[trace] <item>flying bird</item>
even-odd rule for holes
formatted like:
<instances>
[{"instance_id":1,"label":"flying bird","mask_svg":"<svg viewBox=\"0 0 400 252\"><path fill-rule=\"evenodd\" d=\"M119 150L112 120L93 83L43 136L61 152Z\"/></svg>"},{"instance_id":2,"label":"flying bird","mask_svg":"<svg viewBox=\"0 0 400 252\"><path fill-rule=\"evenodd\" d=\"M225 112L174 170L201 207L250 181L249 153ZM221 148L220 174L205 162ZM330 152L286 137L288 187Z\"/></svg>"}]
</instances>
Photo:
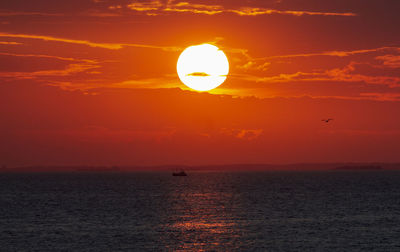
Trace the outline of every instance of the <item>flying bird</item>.
<instances>
[{"instance_id":1,"label":"flying bird","mask_svg":"<svg viewBox=\"0 0 400 252\"><path fill-rule=\"evenodd\" d=\"M320 121L323 121L327 123L330 123L328 122L334 120L331 118L327 119L323 119Z\"/></svg>"}]
</instances>

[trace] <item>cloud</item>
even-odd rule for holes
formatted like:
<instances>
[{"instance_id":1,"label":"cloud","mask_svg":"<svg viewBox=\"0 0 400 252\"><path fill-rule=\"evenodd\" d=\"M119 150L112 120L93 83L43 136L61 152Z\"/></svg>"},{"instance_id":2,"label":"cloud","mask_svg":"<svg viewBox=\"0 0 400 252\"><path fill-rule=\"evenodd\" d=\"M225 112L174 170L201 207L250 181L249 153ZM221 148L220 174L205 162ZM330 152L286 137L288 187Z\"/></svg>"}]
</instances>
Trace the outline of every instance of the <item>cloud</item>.
<instances>
[{"instance_id":1,"label":"cloud","mask_svg":"<svg viewBox=\"0 0 400 252\"><path fill-rule=\"evenodd\" d=\"M165 4L158 0L152 0L150 1L134 1L126 6L128 9L140 12L144 12L148 15L157 15L163 13L173 12L178 13L185 13L185 12L197 14L214 15L224 13L232 13L241 16L250 16L271 15L276 14L281 15L304 16L304 15L317 16L343 16L348 17L357 16L357 14L349 12L342 13L332 12L305 11L301 10L281 10L264 8L250 7L242 7L233 9L225 7L221 5L215 5L196 3L192 3L184 1L176 2L172 0L168 0L166 4ZM110 6L109 9L121 9L116 6Z\"/></svg>"},{"instance_id":2,"label":"cloud","mask_svg":"<svg viewBox=\"0 0 400 252\"><path fill-rule=\"evenodd\" d=\"M32 54L20 54L12 53L0 52L0 55L10 56L19 57L28 57L45 58L49 58L61 60L66 61L81 61L89 63L96 63L98 62L94 60L84 59L80 59L67 57L63 57L50 55Z\"/></svg>"},{"instance_id":3,"label":"cloud","mask_svg":"<svg viewBox=\"0 0 400 252\"><path fill-rule=\"evenodd\" d=\"M169 88L173 88L182 87L182 85L177 79L175 76L165 76L163 77L155 78L137 79L133 80L129 80L121 82L109 84L108 87L123 88L133 88L150 89Z\"/></svg>"},{"instance_id":4,"label":"cloud","mask_svg":"<svg viewBox=\"0 0 400 252\"><path fill-rule=\"evenodd\" d=\"M391 88L400 87L400 77L394 76L388 76L382 75L372 76L367 73L363 74L359 73L356 73L357 69L357 66L361 64L357 62L351 62L343 68L336 68L325 70L318 71L314 72L305 72L299 71L295 73L291 73L268 76L267 77L248 74L232 74L231 77L236 79L241 80L259 83L283 83L306 82L320 82L324 81L333 82L341 82L346 83L362 82L367 84L382 85L387 86Z\"/></svg>"},{"instance_id":5,"label":"cloud","mask_svg":"<svg viewBox=\"0 0 400 252\"><path fill-rule=\"evenodd\" d=\"M187 76L191 76L204 77L210 76L210 75L204 72L195 72L191 73L185 75Z\"/></svg>"},{"instance_id":6,"label":"cloud","mask_svg":"<svg viewBox=\"0 0 400 252\"><path fill-rule=\"evenodd\" d=\"M351 62L343 68L338 68L326 71L322 75L322 80L329 80L347 82L363 82L369 84L386 85L393 88L396 87L400 87L400 77L394 76L372 76L361 74L355 74L356 67L359 63L355 62Z\"/></svg>"},{"instance_id":7,"label":"cloud","mask_svg":"<svg viewBox=\"0 0 400 252\"><path fill-rule=\"evenodd\" d=\"M67 76L86 71L90 69L98 68L99 66L97 64L85 63L76 63L74 64L68 64L64 69L58 70L46 70L30 72L0 72L0 78L24 79L34 79L40 77L51 77L58 76L56 77Z\"/></svg>"},{"instance_id":8,"label":"cloud","mask_svg":"<svg viewBox=\"0 0 400 252\"><path fill-rule=\"evenodd\" d=\"M105 43L96 43L85 40L78 40L62 38L59 38L51 36L40 35L24 34L20 34L4 33L0 32L0 37L25 38L23 39L37 39L47 41L51 41L67 43L84 45L88 46L115 50L117 49L121 49L123 46L123 44Z\"/></svg>"},{"instance_id":9,"label":"cloud","mask_svg":"<svg viewBox=\"0 0 400 252\"><path fill-rule=\"evenodd\" d=\"M348 13L325 12L304 11L282 10L270 9L262 8L242 7L244 8L227 10L228 12L232 12L237 14L241 16L253 16L266 15L279 14L286 15L301 16L305 15L318 16L344 16L346 17L357 16L357 14L348 12Z\"/></svg>"},{"instance_id":10,"label":"cloud","mask_svg":"<svg viewBox=\"0 0 400 252\"><path fill-rule=\"evenodd\" d=\"M237 69L247 71L266 71L270 68L271 64L277 63L276 60L285 59L291 59L313 57L319 57L323 56L328 57L348 57L357 55L382 53L386 53L390 52L395 53L399 52L400 48L398 47L380 47L376 48L369 49L347 50L340 50L327 51L312 53L304 53L283 55L279 55L260 57L253 57L249 54L247 49L236 48L226 49L226 52L236 55L234 59L237 62L234 67ZM395 68L400 64L400 60L399 56L393 55L388 55L383 57L379 56L374 59L384 61L384 66Z\"/></svg>"},{"instance_id":11,"label":"cloud","mask_svg":"<svg viewBox=\"0 0 400 252\"><path fill-rule=\"evenodd\" d=\"M218 5L196 4L185 2L172 3L172 1L171 0L167 5L163 10L163 11L170 12L189 12L198 14L202 14L213 15L221 13L225 11L223 7L224 6Z\"/></svg>"},{"instance_id":12,"label":"cloud","mask_svg":"<svg viewBox=\"0 0 400 252\"><path fill-rule=\"evenodd\" d=\"M172 77L164 76L166 77L154 78L149 78L141 79L129 80L118 82L106 82L101 79L94 79L87 81L73 81L75 82L67 81L48 81L47 85L58 87L64 90L71 91L77 91L75 90L86 91L100 88L131 89L154 89L177 88L181 88L182 84L176 80L176 77Z\"/></svg>"},{"instance_id":13,"label":"cloud","mask_svg":"<svg viewBox=\"0 0 400 252\"><path fill-rule=\"evenodd\" d=\"M382 56L377 56L376 59L382 61L383 61L383 65L390 68L400 68L400 55L384 55Z\"/></svg>"},{"instance_id":14,"label":"cloud","mask_svg":"<svg viewBox=\"0 0 400 252\"><path fill-rule=\"evenodd\" d=\"M400 68L400 62L399 47L377 47L379 48L348 50L336 50L313 53L308 53L259 57L253 57L244 49L234 49L228 50L234 55L233 58L236 62L230 75L231 79L253 83L252 89L261 89L266 86L255 87L254 83L291 83L308 82L357 83L357 82L374 85L382 85L391 88L395 88L400 87L400 76L391 70ZM319 61L327 66L319 65L315 66L308 60L303 58L317 56L348 58L332 61L328 64L324 61ZM248 83L236 88L243 89L249 89ZM394 97L385 96L378 99L395 99ZM377 99L376 97L363 97L363 99ZM339 66L331 67L337 62ZM279 73L286 70L289 73ZM368 90L367 86L363 87ZM283 61L280 59L288 59ZM351 96L352 100L355 97Z\"/></svg>"},{"instance_id":15,"label":"cloud","mask_svg":"<svg viewBox=\"0 0 400 252\"><path fill-rule=\"evenodd\" d=\"M236 67L236 68L244 70L258 70L265 71L267 70L269 65L271 65L271 63L269 62L264 62L260 64L258 64L256 60L249 60L249 61L241 65L239 63Z\"/></svg>"},{"instance_id":16,"label":"cloud","mask_svg":"<svg viewBox=\"0 0 400 252\"><path fill-rule=\"evenodd\" d=\"M64 16L64 14L58 13L52 13L34 12L24 12L6 11L0 11L0 16Z\"/></svg>"},{"instance_id":17,"label":"cloud","mask_svg":"<svg viewBox=\"0 0 400 252\"><path fill-rule=\"evenodd\" d=\"M259 129L251 130L241 129L236 135L237 138L248 140L252 140L256 139L263 133L263 129Z\"/></svg>"},{"instance_id":18,"label":"cloud","mask_svg":"<svg viewBox=\"0 0 400 252\"><path fill-rule=\"evenodd\" d=\"M0 52L0 55L18 57L41 58L55 59L63 61L74 62L67 65L64 69L58 70L46 70L30 72L0 72L0 78L26 79L33 79L41 77L59 76L66 76L86 71L90 69L99 68L99 62L95 60L85 59L81 59L64 57L48 55L32 54L20 54L12 53Z\"/></svg>"},{"instance_id":19,"label":"cloud","mask_svg":"<svg viewBox=\"0 0 400 252\"><path fill-rule=\"evenodd\" d=\"M0 41L0 45L21 45L24 43L16 42L4 41Z\"/></svg>"},{"instance_id":20,"label":"cloud","mask_svg":"<svg viewBox=\"0 0 400 252\"><path fill-rule=\"evenodd\" d=\"M348 50L344 50L340 51L336 50L313 53L305 53L284 55L280 55L261 57L254 58L248 54L248 50L244 49L230 49L226 51L235 54L240 54L244 59L237 58L238 61L244 61L244 63L238 64L237 63L236 68L244 70L259 70L266 71L271 64L271 60L282 59L304 58L309 57L327 56L328 57L347 57L362 54L374 53L383 52L399 52L400 48L398 47L380 47L376 48L368 49ZM393 55L388 55L386 56L379 56L375 58L378 60L384 61L384 64L393 68L397 68L397 64L399 64L400 60L399 56Z\"/></svg>"},{"instance_id":21,"label":"cloud","mask_svg":"<svg viewBox=\"0 0 400 252\"><path fill-rule=\"evenodd\" d=\"M122 9L122 6L120 5L116 5L114 6L109 6L108 8L112 10Z\"/></svg>"},{"instance_id":22,"label":"cloud","mask_svg":"<svg viewBox=\"0 0 400 252\"><path fill-rule=\"evenodd\" d=\"M154 1L142 2L133 2L127 5L127 8L137 11L150 11L157 10L164 5L159 1L155 0ZM119 7L117 6L113 6L117 8ZM110 9L112 9L111 7Z\"/></svg>"},{"instance_id":23,"label":"cloud","mask_svg":"<svg viewBox=\"0 0 400 252\"><path fill-rule=\"evenodd\" d=\"M254 140L260 137L263 132L263 129L244 129L226 128L221 128L220 131L221 134L229 136L232 136L239 139L246 140Z\"/></svg>"},{"instance_id":24,"label":"cloud","mask_svg":"<svg viewBox=\"0 0 400 252\"><path fill-rule=\"evenodd\" d=\"M283 55L271 56L260 58L257 59L267 59L288 58L304 57L325 56L345 57L352 56L352 55L370 53L382 51L394 50L398 50L400 48L396 47L377 47L379 48L365 49L356 50L340 51L329 51L314 53L293 54L287 55Z\"/></svg>"},{"instance_id":25,"label":"cloud","mask_svg":"<svg viewBox=\"0 0 400 252\"><path fill-rule=\"evenodd\" d=\"M303 72L295 72L297 73L287 74L282 74L271 76L266 77L246 74L235 74L237 75L232 74L231 77L236 79L255 82L259 83L260 82L275 83L284 82L305 81L311 81L322 80L322 75L323 77L324 73L314 72L309 73Z\"/></svg>"},{"instance_id":26,"label":"cloud","mask_svg":"<svg viewBox=\"0 0 400 252\"><path fill-rule=\"evenodd\" d=\"M376 93L360 93L360 96L363 97L370 99L381 101L400 101L400 93L380 93L374 92Z\"/></svg>"},{"instance_id":27,"label":"cloud","mask_svg":"<svg viewBox=\"0 0 400 252\"><path fill-rule=\"evenodd\" d=\"M122 14L113 12L115 13L106 12L95 10L92 10L85 12L83 15L91 17L98 17L102 18L113 17L120 17L121 15Z\"/></svg>"},{"instance_id":28,"label":"cloud","mask_svg":"<svg viewBox=\"0 0 400 252\"><path fill-rule=\"evenodd\" d=\"M92 71L96 69L103 67L102 63L107 62L97 60L55 56L51 55L33 54L21 54L4 52L0 52L0 55L25 58L35 58L54 59L69 62L63 69L53 69L29 72L22 71L0 72L0 79L13 79L17 80L26 79L33 79L38 80L47 85L52 86L56 86L62 89L71 91L78 90L85 91L97 88L135 88L146 89L173 88L182 87L182 85L177 79L176 74L152 78L139 78L131 80L120 81L110 80L102 78L93 78L93 74L104 74L103 70L101 71ZM68 76L81 73L90 74L90 77L75 79L70 79ZM68 77L68 79L62 78L60 77Z\"/></svg>"},{"instance_id":29,"label":"cloud","mask_svg":"<svg viewBox=\"0 0 400 252\"><path fill-rule=\"evenodd\" d=\"M67 43L74 44L85 45L91 47L115 50L121 49L125 47L149 48L152 49L160 49L166 51L179 51L183 49L179 47L169 46L160 46L140 44L122 43L99 43L93 42L86 40L79 40L73 39L61 38L50 36L42 35L22 34L4 33L0 32L0 37L22 38L25 39L37 39L47 41L51 41Z\"/></svg>"}]
</instances>

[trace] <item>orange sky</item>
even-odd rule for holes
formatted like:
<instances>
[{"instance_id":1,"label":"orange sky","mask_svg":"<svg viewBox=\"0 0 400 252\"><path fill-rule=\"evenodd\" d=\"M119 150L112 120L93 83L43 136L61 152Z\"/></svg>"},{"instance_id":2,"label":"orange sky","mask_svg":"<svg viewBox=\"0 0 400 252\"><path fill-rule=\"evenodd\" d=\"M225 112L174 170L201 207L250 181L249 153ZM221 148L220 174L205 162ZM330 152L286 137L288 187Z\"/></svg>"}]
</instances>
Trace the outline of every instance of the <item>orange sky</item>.
<instances>
[{"instance_id":1,"label":"orange sky","mask_svg":"<svg viewBox=\"0 0 400 252\"><path fill-rule=\"evenodd\" d=\"M36 1L17 0L0 2L0 164L13 165L55 164L124 165L264 163L329 162L400 162L400 40L398 11L400 4L397 0L347 0L331 1L309 0L186 1L82 0L61 1L41 0ZM230 73L225 83L208 93L199 93L189 89L180 82L176 73L176 62L182 50L188 46L200 43L212 43L224 50L230 62ZM331 123L321 122L322 118L335 118Z\"/></svg>"}]
</instances>

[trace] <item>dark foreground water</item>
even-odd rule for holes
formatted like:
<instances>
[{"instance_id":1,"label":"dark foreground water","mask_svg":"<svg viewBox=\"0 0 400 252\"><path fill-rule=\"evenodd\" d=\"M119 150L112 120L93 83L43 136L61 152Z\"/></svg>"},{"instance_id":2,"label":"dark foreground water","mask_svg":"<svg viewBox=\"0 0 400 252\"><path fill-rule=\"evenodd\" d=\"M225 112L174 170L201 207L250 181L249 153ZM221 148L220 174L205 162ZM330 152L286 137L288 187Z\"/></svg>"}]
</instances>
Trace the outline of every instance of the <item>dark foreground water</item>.
<instances>
[{"instance_id":1,"label":"dark foreground water","mask_svg":"<svg viewBox=\"0 0 400 252\"><path fill-rule=\"evenodd\" d=\"M173 177L168 173L38 174L0 174L0 251L122 251L191 251L195 250L216 251L353 251L400 251L400 172L305 172L301 173L277 172L259 173L190 173L188 177Z\"/></svg>"}]
</instances>

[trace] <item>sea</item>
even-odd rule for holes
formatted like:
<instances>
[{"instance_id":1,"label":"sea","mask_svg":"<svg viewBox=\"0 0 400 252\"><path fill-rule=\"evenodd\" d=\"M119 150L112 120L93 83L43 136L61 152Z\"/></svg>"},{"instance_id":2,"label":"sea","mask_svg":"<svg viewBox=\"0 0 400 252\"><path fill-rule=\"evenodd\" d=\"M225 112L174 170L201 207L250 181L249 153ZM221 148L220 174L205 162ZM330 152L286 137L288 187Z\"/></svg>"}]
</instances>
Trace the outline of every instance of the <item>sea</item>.
<instances>
[{"instance_id":1,"label":"sea","mask_svg":"<svg viewBox=\"0 0 400 252\"><path fill-rule=\"evenodd\" d=\"M0 251L400 251L400 171L358 171L288 172L189 172L187 177L174 177L168 172L106 172L92 173L88 172L54 173L0 173Z\"/></svg>"}]
</instances>

